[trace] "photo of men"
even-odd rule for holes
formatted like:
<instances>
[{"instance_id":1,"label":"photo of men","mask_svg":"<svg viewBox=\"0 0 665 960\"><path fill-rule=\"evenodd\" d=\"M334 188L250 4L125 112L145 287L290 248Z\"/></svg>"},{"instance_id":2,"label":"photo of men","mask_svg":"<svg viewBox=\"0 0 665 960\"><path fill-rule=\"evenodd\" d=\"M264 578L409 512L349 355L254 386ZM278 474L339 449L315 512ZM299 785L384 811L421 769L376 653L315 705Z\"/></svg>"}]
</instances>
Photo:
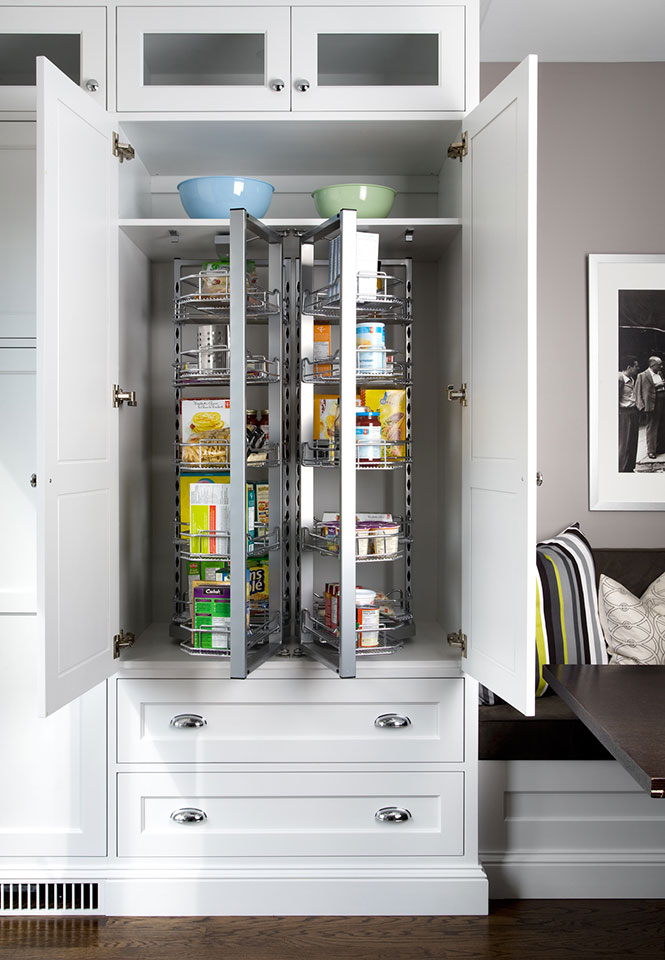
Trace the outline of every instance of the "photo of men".
<instances>
[{"instance_id":1,"label":"photo of men","mask_svg":"<svg viewBox=\"0 0 665 960\"><path fill-rule=\"evenodd\" d=\"M619 290L619 347L618 398L618 469L620 473L665 471L665 290Z\"/></svg>"}]
</instances>

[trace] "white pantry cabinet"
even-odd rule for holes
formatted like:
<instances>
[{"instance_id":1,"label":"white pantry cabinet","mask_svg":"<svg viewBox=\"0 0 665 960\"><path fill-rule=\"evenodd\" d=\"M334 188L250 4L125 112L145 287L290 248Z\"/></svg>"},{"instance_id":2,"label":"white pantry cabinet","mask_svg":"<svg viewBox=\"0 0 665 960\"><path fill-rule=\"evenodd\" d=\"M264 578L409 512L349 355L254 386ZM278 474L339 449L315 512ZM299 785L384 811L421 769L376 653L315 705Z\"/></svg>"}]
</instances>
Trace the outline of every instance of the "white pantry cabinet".
<instances>
[{"instance_id":1,"label":"white pantry cabinet","mask_svg":"<svg viewBox=\"0 0 665 960\"><path fill-rule=\"evenodd\" d=\"M477 859L476 678L527 712L533 710L532 591L530 559L535 538L534 355L535 63L530 58L477 111L455 120L476 97L467 76L465 100L457 109L421 105L420 118L380 95L386 111L404 111L400 120L363 119L362 141L351 108L333 115L321 100L311 117L283 126L276 154L270 152L272 127L244 108L220 123L204 113L232 108L186 105L174 86L170 118L156 105L136 119L107 115L47 62L40 65L37 210L38 316L38 614L42 711L63 718L108 679L108 856L93 867L104 883L107 913L479 913L487 910L487 881ZM218 167L220 143L229 139L241 164L271 163L295 179L355 156L360 176L423 174L421 144L428 142L428 165L440 175L439 218L358 222L358 229L379 233L381 259L413 261L413 546L411 551L416 631L397 655L358 661L355 680L343 680L309 657L273 657L242 684L229 678L229 663L188 657L169 638L173 565L173 255L198 264L219 255L213 238L229 233L229 221L152 220L150 195L158 175L174 178ZM284 407L293 429L298 415L299 235L318 223L281 217L265 224L284 235L287 372ZM298 464L292 439L287 538L295 545ZM517 370L509 412L494 388L496 367ZM465 132L470 154L461 165L445 158L444 144ZM349 79L350 62L340 59L341 74L317 77L301 97ZM137 392L138 407L112 407L113 384ZM124 630L137 634L134 647L114 661L113 638ZM370 488L379 508L390 503L394 487L385 477ZM138 148L136 159L120 163L113 151L114 135ZM291 14L319 11L324 35L335 35L323 5L294 5ZM387 87L378 68L355 79L371 93ZM441 385L465 386L467 406L448 402ZM447 645L446 634L459 630L467 636L464 657ZM103 760L102 728L90 721L85 727ZM103 818L92 774L86 809ZM387 7L368 3L361 35ZM292 628L298 626L297 590L291 580ZM72 859L61 862L68 877L84 875ZM471 44L477 10L465 7ZM146 16L178 9L145 4ZM91 857L101 856L100 845L81 843ZM418 87L412 72L401 87ZM432 12L450 5L421 4ZM279 4L260 9L279 15ZM236 5L241 18L252 5ZM400 32L397 20L384 33Z\"/></svg>"},{"instance_id":2,"label":"white pantry cabinet","mask_svg":"<svg viewBox=\"0 0 665 960\"><path fill-rule=\"evenodd\" d=\"M92 98L102 106L106 105L106 8L102 6L55 6L18 4L13 6L0 6L0 112L14 113L35 110L35 57L46 56L72 80L86 90Z\"/></svg>"}]
</instances>

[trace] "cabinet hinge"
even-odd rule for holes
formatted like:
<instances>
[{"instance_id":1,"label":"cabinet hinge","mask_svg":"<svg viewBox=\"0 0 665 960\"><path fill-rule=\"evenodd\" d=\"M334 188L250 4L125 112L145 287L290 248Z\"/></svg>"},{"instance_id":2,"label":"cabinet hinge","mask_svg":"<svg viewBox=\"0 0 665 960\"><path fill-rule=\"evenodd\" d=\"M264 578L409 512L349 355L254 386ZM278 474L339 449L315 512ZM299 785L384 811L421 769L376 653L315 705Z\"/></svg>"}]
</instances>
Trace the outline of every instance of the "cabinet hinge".
<instances>
[{"instance_id":1,"label":"cabinet hinge","mask_svg":"<svg viewBox=\"0 0 665 960\"><path fill-rule=\"evenodd\" d=\"M120 633L113 637L113 658L117 660L120 656L120 652L121 648L132 646L135 641L135 637L134 634L121 630Z\"/></svg>"},{"instance_id":2,"label":"cabinet hinge","mask_svg":"<svg viewBox=\"0 0 665 960\"><path fill-rule=\"evenodd\" d=\"M462 656L466 656L467 650L467 637L460 628L458 632L451 633L447 635L447 641L449 645L460 649Z\"/></svg>"},{"instance_id":3,"label":"cabinet hinge","mask_svg":"<svg viewBox=\"0 0 665 960\"><path fill-rule=\"evenodd\" d=\"M462 383L460 389L456 390L452 384L447 385L447 399L450 401L458 400L461 406L467 407L467 387L466 383Z\"/></svg>"},{"instance_id":4,"label":"cabinet hinge","mask_svg":"<svg viewBox=\"0 0 665 960\"><path fill-rule=\"evenodd\" d=\"M449 146L447 155L451 159L459 159L461 163L463 159L468 153L468 132L463 132L461 140L453 142Z\"/></svg>"},{"instance_id":5,"label":"cabinet hinge","mask_svg":"<svg viewBox=\"0 0 665 960\"><path fill-rule=\"evenodd\" d=\"M118 133L114 131L113 138L113 155L118 158L121 163L125 160L132 160L135 156L135 151L131 144L120 142Z\"/></svg>"},{"instance_id":6,"label":"cabinet hinge","mask_svg":"<svg viewBox=\"0 0 665 960\"><path fill-rule=\"evenodd\" d=\"M113 388L112 400L114 408L119 408L122 404L126 402L128 406L136 407L137 405L136 395L135 391L125 391L118 385L114 383Z\"/></svg>"}]
</instances>

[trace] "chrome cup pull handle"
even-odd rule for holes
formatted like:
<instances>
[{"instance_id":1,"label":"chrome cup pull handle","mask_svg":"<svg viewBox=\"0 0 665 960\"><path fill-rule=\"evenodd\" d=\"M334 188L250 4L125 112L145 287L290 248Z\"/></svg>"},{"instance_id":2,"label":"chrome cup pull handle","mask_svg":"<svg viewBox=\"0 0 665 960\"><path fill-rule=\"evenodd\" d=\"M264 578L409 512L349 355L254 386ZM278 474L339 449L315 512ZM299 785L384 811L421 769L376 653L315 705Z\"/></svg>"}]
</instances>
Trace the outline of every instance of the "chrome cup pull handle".
<instances>
[{"instance_id":1,"label":"chrome cup pull handle","mask_svg":"<svg viewBox=\"0 0 665 960\"><path fill-rule=\"evenodd\" d=\"M379 728L403 728L411 725L411 721L409 717L393 713L389 713L378 716L374 721L374 725Z\"/></svg>"},{"instance_id":2,"label":"chrome cup pull handle","mask_svg":"<svg viewBox=\"0 0 665 960\"><path fill-rule=\"evenodd\" d=\"M178 729L185 728L200 728L208 724L203 716L195 714L181 714L173 717L170 722L171 726Z\"/></svg>"},{"instance_id":3,"label":"chrome cup pull handle","mask_svg":"<svg viewBox=\"0 0 665 960\"><path fill-rule=\"evenodd\" d=\"M412 819L412 814L408 809L392 806L381 808L375 812L375 819L380 822L398 823L407 821Z\"/></svg>"},{"instance_id":4,"label":"chrome cup pull handle","mask_svg":"<svg viewBox=\"0 0 665 960\"><path fill-rule=\"evenodd\" d=\"M207 819L207 815L203 810L196 808L181 808L171 813L170 818L177 823L183 824L200 823Z\"/></svg>"}]
</instances>

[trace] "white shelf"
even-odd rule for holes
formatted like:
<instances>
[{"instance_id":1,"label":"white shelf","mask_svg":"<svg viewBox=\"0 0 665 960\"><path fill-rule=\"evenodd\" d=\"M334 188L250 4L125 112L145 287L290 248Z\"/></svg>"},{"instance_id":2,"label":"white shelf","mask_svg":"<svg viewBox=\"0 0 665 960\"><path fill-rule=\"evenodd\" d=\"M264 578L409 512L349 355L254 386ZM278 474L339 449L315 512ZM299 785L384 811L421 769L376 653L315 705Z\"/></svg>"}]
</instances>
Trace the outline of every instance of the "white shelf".
<instances>
[{"instance_id":1,"label":"white shelf","mask_svg":"<svg viewBox=\"0 0 665 960\"><path fill-rule=\"evenodd\" d=\"M120 219L119 227L151 261L170 261L177 257L184 259L215 259L218 255L214 243L214 234L229 232L229 220L184 219ZM383 219L358 219L358 229L379 233L382 260L410 257L422 261L437 261L441 255L442 250L461 229L461 220L456 218L387 218ZM262 222L271 229L305 231L320 224L320 219L300 219L278 220L266 218ZM405 241L406 230L413 230L412 241ZM173 242L175 236L169 231L176 231L178 242Z\"/></svg>"},{"instance_id":2,"label":"white shelf","mask_svg":"<svg viewBox=\"0 0 665 960\"><path fill-rule=\"evenodd\" d=\"M170 638L168 623L153 623L137 637L135 645L123 651L118 662L118 672L134 676L159 677L213 676L222 679L229 678L229 660L194 658L179 649L178 641ZM356 675L360 678L385 677L444 677L461 675L461 663L459 653L448 646L445 633L438 624L417 624L415 636L406 641L402 650L392 655L378 658L358 658ZM332 677L330 670L307 657L297 658L276 656L262 665L252 676L258 680L279 677Z\"/></svg>"}]
</instances>

